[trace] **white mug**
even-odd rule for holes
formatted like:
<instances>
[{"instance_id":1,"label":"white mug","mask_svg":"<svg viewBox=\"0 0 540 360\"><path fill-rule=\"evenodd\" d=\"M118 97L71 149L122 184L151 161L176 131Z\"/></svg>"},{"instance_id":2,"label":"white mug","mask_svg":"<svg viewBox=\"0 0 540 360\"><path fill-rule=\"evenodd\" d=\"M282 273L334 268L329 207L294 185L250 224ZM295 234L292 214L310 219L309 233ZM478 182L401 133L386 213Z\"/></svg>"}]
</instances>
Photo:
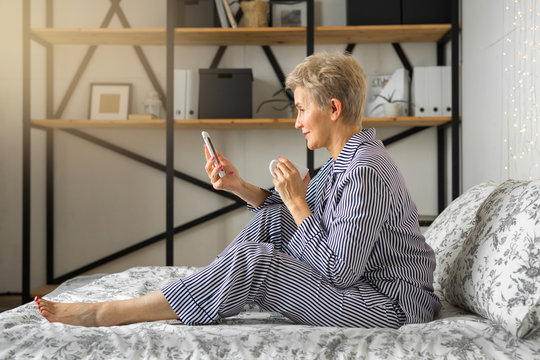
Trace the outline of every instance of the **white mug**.
<instances>
[{"instance_id":1,"label":"white mug","mask_svg":"<svg viewBox=\"0 0 540 360\"><path fill-rule=\"evenodd\" d=\"M294 163L291 162L296 168L297 169L299 173L301 178L304 179L308 173L309 171L309 169L298 165ZM274 173L276 167L279 162L280 161L273 159L269 164L269 168L270 174L274 177L276 177Z\"/></svg>"}]
</instances>

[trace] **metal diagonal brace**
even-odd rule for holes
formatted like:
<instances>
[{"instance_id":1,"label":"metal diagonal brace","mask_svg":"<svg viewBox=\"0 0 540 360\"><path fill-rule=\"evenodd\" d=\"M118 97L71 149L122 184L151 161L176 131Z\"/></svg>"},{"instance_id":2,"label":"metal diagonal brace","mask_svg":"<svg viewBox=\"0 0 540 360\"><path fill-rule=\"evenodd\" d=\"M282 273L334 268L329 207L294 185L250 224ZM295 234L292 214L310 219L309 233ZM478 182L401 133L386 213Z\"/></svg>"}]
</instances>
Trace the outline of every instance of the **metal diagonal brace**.
<instances>
[{"instance_id":1,"label":"metal diagonal brace","mask_svg":"<svg viewBox=\"0 0 540 360\"><path fill-rule=\"evenodd\" d=\"M151 167L157 170L165 172L166 170L166 166L155 161L118 146L78 130L68 129L63 129L61 130L72 135L88 141L92 143L122 155ZM219 191L215 190L211 185L205 182L186 174L176 170L174 170L174 176L189 183L234 201L238 201L240 199L234 195L227 192Z\"/></svg>"},{"instance_id":2,"label":"metal diagonal brace","mask_svg":"<svg viewBox=\"0 0 540 360\"><path fill-rule=\"evenodd\" d=\"M109 255L79 268L68 273L53 279L51 283L59 284L74 277L82 274L97 267L144 248L148 246L163 240L166 238L166 233L164 232L157 235ZM190 229L205 222L245 206L245 203L235 202L235 203L212 212L193 220L189 221L182 225L175 227L174 232L176 234Z\"/></svg>"}]
</instances>

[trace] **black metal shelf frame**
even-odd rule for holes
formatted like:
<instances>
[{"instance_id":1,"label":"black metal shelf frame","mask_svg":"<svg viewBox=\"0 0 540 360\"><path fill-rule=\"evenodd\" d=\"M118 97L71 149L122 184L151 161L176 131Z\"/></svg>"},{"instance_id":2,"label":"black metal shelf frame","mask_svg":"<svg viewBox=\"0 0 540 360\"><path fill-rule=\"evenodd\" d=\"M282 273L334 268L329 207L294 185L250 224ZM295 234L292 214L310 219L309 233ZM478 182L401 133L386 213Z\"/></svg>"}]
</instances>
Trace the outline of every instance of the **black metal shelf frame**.
<instances>
[{"instance_id":1,"label":"black metal shelf frame","mask_svg":"<svg viewBox=\"0 0 540 360\"><path fill-rule=\"evenodd\" d=\"M61 129L65 132L163 172L166 176L166 228L164 232L58 277L54 275L54 129L34 127L46 131L46 233L47 283L56 284L66 280L162 240L166 239L166 266L172 266L174 262L173 254L174 236L177 234L245 206L242 200L231 194L215 191L211 185L174 169L174 119L172 99L174 99L174 30L176 22L176 0L167 0L166 71L167 82L165 95L141 47L134 46L135 52L160 98L166 106L166 164L161 164L79 130ZM30 213L30 181L31 177L30 158L31 145L30 140L31 119L30 76L30 44L37 39L32 37L30 29L30 0L23 0L23 218L22 241L23 245L22 300L28 302L30 294L30 230L31 226ZM452 41L452 99L453 111L451 124L439 126L437 131L438 173L438 195L439 213L445 208L445 128L452 127L452 199L459 195L459 102L458 47L459 33L458 0L453 0L452 21L452 28L437 44L437 65L443 65L445 57L445 44ZM180 179L233 201L230 204L179 226L174 226L174 178ZM97 47L90 45L56 112L53 109L53 45L40 42L46 49L46 110L47 118L60 118ZM314 0L304 0L307 4L307 32L306 51L309 56L314 53ZM100 27L106 28L116 13L123 27L130 28L129 23L119 4L121 0L111 0L111 6ZM285 76L277 60L269 46L261 46L283 88ZM382 141L386 146L422 131L425 127L414 127ZM412 67L400 45L394 42L393 46L404 67L412 74ZM53 27L53 0L46 0L46 27ZM217 68L227 47L220 46L209 68ZM307 149L307 161L312 177L316 172L313 151ZM355 44L349 44L345 51L350 53L354 51ZM241 11L237 15L237 21L242 16Z\"/></svg>"}]
</instances>

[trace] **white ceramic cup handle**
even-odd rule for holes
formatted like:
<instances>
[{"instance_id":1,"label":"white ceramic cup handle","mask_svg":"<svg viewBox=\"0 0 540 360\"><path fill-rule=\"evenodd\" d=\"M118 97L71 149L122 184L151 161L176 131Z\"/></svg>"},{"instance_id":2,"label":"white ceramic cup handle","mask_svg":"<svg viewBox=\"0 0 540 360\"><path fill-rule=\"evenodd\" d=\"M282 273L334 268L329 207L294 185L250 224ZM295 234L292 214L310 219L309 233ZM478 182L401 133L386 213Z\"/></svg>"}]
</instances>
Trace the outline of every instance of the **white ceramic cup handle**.
<instances>
[{"instance_id":1,"label":"white ceramic cup handle","mask_svg":"<svg viewBox=\"0 0 540 360\"><path fill-rule=\"evenodd\" d=\"M273 159L269 164L269 170L271 175L275 178L276 176L275 177L274 171L278 163L278 160Z\"/></svg>"}]
</instances>

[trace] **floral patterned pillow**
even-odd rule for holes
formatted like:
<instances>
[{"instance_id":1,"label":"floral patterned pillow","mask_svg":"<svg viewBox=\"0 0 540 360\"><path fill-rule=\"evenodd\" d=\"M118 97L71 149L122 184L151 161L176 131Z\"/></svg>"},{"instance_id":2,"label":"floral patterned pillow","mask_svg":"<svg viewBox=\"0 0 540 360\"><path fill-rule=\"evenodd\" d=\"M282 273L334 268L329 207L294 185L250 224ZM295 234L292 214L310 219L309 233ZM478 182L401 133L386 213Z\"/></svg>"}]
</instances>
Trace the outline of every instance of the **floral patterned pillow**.
<instances>
[{"instance_id":1,"label":"floral patterned pillow","mask_svg":"<svg viewBox=\"0 0 540 360\"><path fill-rule=\"evenodd\" d=\"M446 284L445 297L449 302L496 322L517 337L522 338L535 331L540 325L539 317L540 313L540 180L532 181L524 181L508 180L495 189L485 201L477 212L477 224L463 244L462 249L450 271Z\"/></svg>"},{"instance_id":2,"label":"floral patterned pillow","mask_svg":"<svg viewBox=\"0 0 540 360\"><path fill-rule=\"evenodd\" d=\"M446 281L448 273L461 249L462 244L474 227L476 223L476 212L480 206L488 196L497 186L494 182L485 182L472 187L448 205L444 211L437 217L424 234L427 243L431 246L435 253L437 265L434 272L434 288L439 291L443 291L446 285Z\"/></svg>"}]
</instances>

